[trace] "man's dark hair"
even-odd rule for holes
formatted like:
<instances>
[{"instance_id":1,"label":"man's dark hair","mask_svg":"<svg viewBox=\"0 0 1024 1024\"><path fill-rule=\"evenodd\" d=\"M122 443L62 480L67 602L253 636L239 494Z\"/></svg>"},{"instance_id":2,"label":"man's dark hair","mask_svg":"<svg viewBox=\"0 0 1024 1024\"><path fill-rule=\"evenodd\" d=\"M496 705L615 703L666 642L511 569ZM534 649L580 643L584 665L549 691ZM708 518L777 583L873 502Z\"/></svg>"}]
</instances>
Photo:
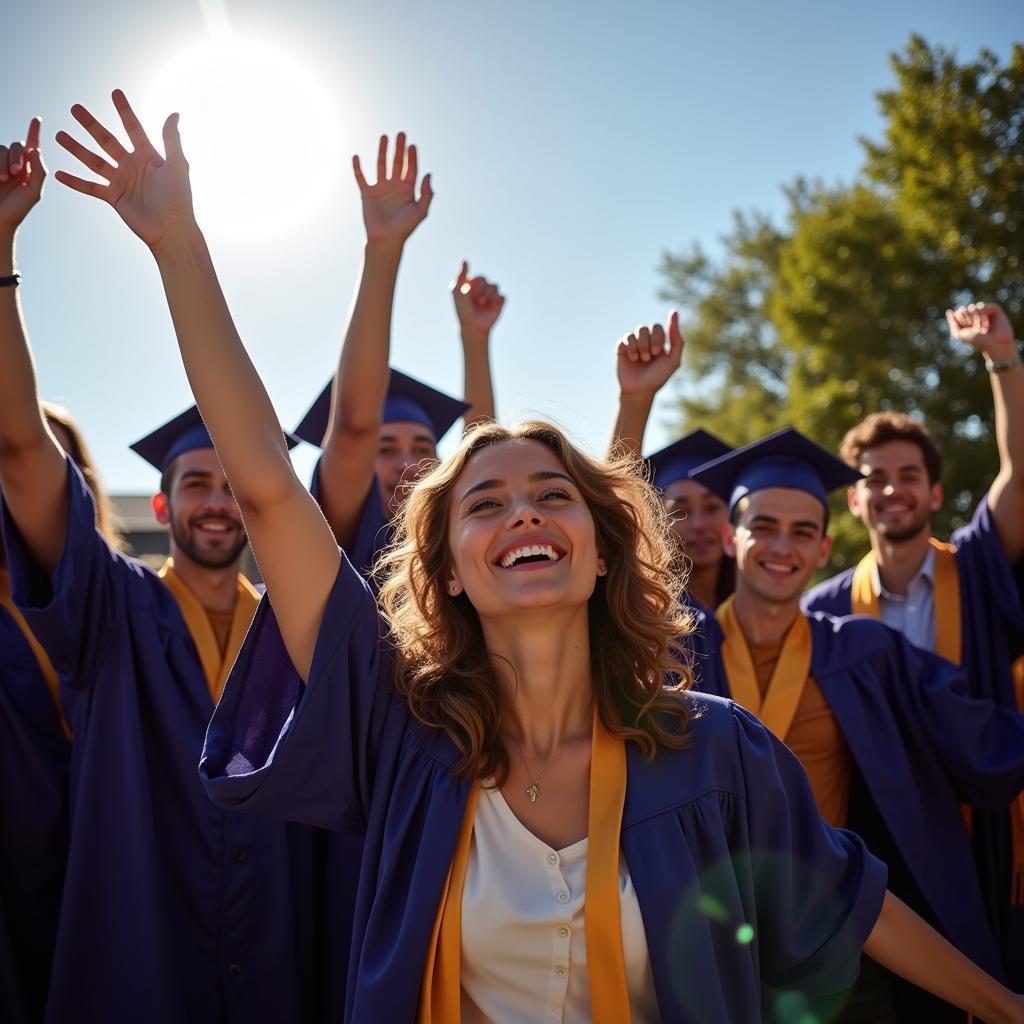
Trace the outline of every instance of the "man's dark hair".
<instances>
[{"instance_id":1,"label":"man's dark hair","mask_svg":"<svg viewBox=\"0 0 1024 1024\"><path fill-rule=\"evenodd\" d=\"M930 484L941 482L942 466L942 453L937 443L923 424L909 416L898 412L885 411L872 414L848 431L841 444L839 454L846 463L855 468L859 468L863 454L867 450L892 441L902 440L915 444L920 450Z\"/></svg>"}]
</instances>

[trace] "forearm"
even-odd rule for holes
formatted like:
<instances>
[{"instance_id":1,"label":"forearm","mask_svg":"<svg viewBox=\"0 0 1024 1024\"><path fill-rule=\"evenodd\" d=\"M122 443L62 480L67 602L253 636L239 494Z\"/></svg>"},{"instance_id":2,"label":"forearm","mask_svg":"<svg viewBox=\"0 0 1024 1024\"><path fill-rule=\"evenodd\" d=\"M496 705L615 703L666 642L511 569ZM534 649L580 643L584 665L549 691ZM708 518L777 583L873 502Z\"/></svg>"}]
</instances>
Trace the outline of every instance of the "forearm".
<instances>
[{"instance_id":1,"label":"forearm","mask_svg":"<svg viewBox=\"0 0 1024 1024\"><path fill-rule=\"evenodd\" d=\"M208 248L199 228L193 223L165 235L154 249L187 377L198 405L241 508L257 508L291 486L293 473L279 422L268 395L238 335L219 284Z\"/></svg>"},{"instance_id":2,"label":"forearm","mask_svg":"<svg viewBox=\"0 0 1024 1024\"><path fill-rule=\"evenodd\" d=\"M1024 1002L981 970L891 893L887 892L879 918L864 947L864 952L895 974L991 1024L1024 1021Z\"/></svg>"},{"instance_id":3,"label":"forearm","mask_svg":"<svg viewBox=\"0 0 1024 1024\"><path fill-rule=\"evenodd\" d=\"M464 399L470 406L464 417L464 424L467 428L475 423L495 420L495 403L489 353L489 332L480 332L468 327L463 327L461 333L463 351L464 381Z\"/></svg>"},{"instance_id":4,"label":"forearm","mask_svg":"<svg viewBox=\"0 0 1024 1024\"><path fill-rule=\"evenodd\" d=\"M611 450L625 453L637 459L642 453L644 435L653 405L654 395L646 393L636 393L624 394L620 393L618 408L611 444Z\"/></svg>"},{"instance_id":5,"label":"forearm","mask_svg":"<svg viewBox=\"0 0 1024 1024\"><path fill-rule=\"evenodd\" d=\"M999 472L989 492L989 502L1002 546L1009 561L1014 564L1024 553L1024 366L1018 365L990 375L994 404L996 440L1000 459ZM1015 346L1010 346L1007 351L993 354L992 358L997 362L1011 360L1016 354Z\"/></svg>"},{"instance_id":6,"label":"forearm","mask_svg":"<svg viewBox=\"0 0 1024 1024\"><path fill-rule=\"evenodd\" d=\"M403 242L367 242L361 275L340 356L335 383L329 435L335 432L365 434L372 438L372 446L377 444L377 433L388 384L391 326L395 290Z\"/></svg>"},{"instance_id":7,"label":"forearm","mask_svg":"<svg viewBox=\"0 0 1024 1024\"><path fill-rule=\"evenodd\" d=\"M996 439L1000 458L1000 474L1014 480L1019 486L1024 487L1024 365L1019 364L1004 371L990 374L994 402ZM1009 361L1014 357L1016 351L1012 348L1000 358Z\"/></svg>"},{"instance_id":8,"label":"forearm","mask_svg":"<svg viewBox=\"0 0 1024 1024\"><path fill-rule=\"evenodd\" d=\"M35 369L22 315L17 286L0 287L0 450L4 455L35 447L49 440L44 418L39 407ZM0 230L0 276L11 276L15 270L15 232Z\"/></svg>"}]
</instances>

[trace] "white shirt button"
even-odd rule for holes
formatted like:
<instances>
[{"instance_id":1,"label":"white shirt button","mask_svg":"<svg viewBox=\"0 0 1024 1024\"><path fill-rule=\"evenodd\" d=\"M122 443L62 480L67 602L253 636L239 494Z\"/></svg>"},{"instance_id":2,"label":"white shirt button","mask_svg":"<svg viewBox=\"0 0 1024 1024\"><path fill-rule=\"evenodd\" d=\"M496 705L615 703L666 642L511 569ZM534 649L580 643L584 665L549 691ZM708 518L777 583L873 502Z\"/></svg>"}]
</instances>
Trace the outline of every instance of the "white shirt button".
<instances>
[{"instance_id":1,"label":"white shirt button","mask_svg":"<svg viewBox=\"0 0 1024 1024\"><path fill-rule=\"evenodd\" d=\"M556 975L561 978L561 977L565 977L566 973L566 968L563 966L558 966L555 971Z\"/></svg>"},{"instance_id":2,"label":"white shirt button","mask_svg":"<svg viewBox=\"0 0 1024 1024\"><path fill-rule=\"evenodd\" d=\"M547 857L548 863L553 865L558 863L558 856L554 853L550 853Z\"/></svg>"},{"instance_id":3,"label":"white shirt button","mask_svg":"<svg viewBox=\"0 0 1024 1024\"><path fill-rule=\"evenodd\" d=\"M563 938L567 938L570 934L570 928L563 926L558 929L558 933L559 937Z\"/></svg>"},{"instance_id":4,"label":"white shirt button","mask_svg":"<svg viewBox=\"0 0 1024 1024\"><path fill-rule=\"evenodd\" d=\"M558 901L562 903L566 903L570 898L569 892L562 890L564 891L559 892L557 896Z\"/></svg>"}]
</instances>

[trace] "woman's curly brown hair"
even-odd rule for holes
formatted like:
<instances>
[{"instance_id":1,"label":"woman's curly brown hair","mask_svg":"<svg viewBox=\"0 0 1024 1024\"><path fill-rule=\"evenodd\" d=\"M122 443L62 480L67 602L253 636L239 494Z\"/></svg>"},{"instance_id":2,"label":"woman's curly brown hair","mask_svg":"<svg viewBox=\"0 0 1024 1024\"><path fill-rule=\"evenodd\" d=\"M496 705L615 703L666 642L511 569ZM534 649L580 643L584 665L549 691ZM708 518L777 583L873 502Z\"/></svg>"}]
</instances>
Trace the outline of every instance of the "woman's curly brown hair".
<instances>
[{"instance_id":1,"label":"woman's curly brown hair","mask_svg":"<svg viewBox=\"0 0 1024 1024\"><path fill-rule=\"evenodd\" d=\"M690 711L682 695L693 679L689 665L680 659L678 641L692 630L690 617L680 599L683 582L662 500L627 458L599 461L578 450L559 429L542 422L526 422L509 429L490 423L469 430L456 452L421 478L411 490L393 542L375 567L381 583L380 600L397 648L396 684L415 717L425 725L446 730L462 753L458 775L470 779L493 778L502 785L509 771L509 754L500 736L507 709L505 693L485 646L479 617L465 594L452 598L445 589L452 556L447 542L453 487L473 455L485 447L519 441L533 441L547 446L559 459L585 499L594 520L597 545L607 565L607 575L598 579L589 607L590 653L596 702L604 724L611 734L636 742L645 758L653 758L659 746L684 747Z\"/></svg>"}]
</instances>

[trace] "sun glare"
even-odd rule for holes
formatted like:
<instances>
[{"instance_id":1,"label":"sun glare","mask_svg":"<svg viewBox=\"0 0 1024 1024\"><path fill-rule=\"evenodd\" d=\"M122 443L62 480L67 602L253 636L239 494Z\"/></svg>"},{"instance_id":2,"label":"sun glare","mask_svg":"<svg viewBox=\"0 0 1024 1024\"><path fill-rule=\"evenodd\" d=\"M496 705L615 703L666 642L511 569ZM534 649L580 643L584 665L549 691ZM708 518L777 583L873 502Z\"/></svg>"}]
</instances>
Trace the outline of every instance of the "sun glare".
<instances>
[{"instance_id":1,"label":"sun glare","mask_svg":"<svg viewBox=\"0 0 1024 1024\"><path fill-rule=\"evenodd\" d=\"M306 219L326 195L329 182L336 172L337 130L330 101L311 73L295 57L264 42L220 33L178 55L160 72L146 101L147 122L157 131L167 113L179 111L183 145L190 164L196 213L206 228L242 237L268 236L282 231Z\"/></svg>"}]
</instances>

